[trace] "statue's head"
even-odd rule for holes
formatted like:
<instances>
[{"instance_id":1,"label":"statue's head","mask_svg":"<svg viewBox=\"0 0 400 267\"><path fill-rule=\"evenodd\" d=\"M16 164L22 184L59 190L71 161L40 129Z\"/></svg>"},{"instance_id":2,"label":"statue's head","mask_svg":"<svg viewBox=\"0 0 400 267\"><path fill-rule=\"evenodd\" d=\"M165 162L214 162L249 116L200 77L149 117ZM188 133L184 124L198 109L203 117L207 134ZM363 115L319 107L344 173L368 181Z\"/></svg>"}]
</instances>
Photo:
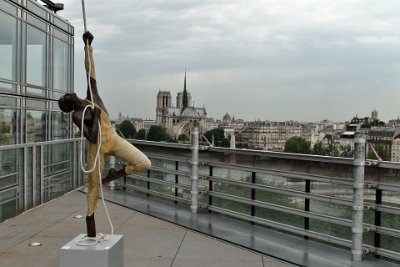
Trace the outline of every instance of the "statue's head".
<instances>
[{"instance_id":1,"label":"statue's head","mask_svg":"<svg viewBox=\"0 0 400 267\"><path fill-rule=\"evenodd\" d=\"M66 94L58 100L58 104L60 108L63 112L70 112L74 110L77 106L77 104L81 102L80 98L74 93L68 93Z\"/></svg>"}]
</instances>

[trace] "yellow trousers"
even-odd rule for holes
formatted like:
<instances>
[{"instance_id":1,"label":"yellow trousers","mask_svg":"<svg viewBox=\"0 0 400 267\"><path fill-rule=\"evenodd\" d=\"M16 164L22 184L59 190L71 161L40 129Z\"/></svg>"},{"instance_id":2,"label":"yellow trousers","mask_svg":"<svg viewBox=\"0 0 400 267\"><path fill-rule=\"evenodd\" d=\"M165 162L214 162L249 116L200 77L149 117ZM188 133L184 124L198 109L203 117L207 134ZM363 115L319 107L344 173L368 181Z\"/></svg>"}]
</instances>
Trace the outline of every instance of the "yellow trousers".
<instances>
[{"instance_id":1,"label":"yellow trousers","mask_svg":"<svg viewBox=\"0 0 400 267\"><path fill-rule=\"evenodd\" d=\"M108 132L102 132L101 139L101 145L99 154L100 160L100 172L99 169L98 162L96 162L96 167L88 176L88 189L87 198L88 206L87 215L91 216L98 207L99 190L101 185L101 175L103 171L105 162L105 156L111 155L114 156L126 164L125 169L126 174L131 174L144 171L151 167L151 163L147 156L130 143L121 137L112 129L108 129ZM95 160L97 149L97 144L89 143L87 165L88 163L88 168L92 168Z\"/></svg>"}]
</instances>

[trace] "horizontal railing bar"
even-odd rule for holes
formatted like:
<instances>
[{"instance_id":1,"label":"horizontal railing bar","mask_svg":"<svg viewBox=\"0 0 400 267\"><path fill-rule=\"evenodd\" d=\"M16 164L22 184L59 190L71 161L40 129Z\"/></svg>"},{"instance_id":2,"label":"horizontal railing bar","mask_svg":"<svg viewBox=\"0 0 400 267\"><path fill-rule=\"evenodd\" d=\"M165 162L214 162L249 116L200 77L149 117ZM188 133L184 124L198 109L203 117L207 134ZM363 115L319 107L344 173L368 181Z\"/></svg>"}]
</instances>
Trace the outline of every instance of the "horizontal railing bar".
<instances>
[{"instance_id":1,"label":"horizontal railing bar","mask_svg":"<svg viewBox=\"0 0 400 267\"><path fill-rule=\"evenodd\" d=\"M344 226L351 227L352 225L351 220L340 218L335 217L327 215L310 212L305 211L293 208L283 206L270 203L263 202L230 195L223 193L212 191L214 192L209 192L209 196L217 197L242 203L252 205L270 210L274 210L294 215L316 219L326 222L333 223Z\"/></svg>"},{"instance_id":2,"label":"horizontal railing bar","mask_svg":"<svg viewBox=\"0 0 400 267\"><path fill-rule=\"evenodd\" d=\"M45 175L43 178L45 180L46 180L57 177L63 174L67 173L71 171L70 169L62 169L64 170L60 170L56 172L54 172L50 174Z\"/></svg>"},{"instance_id":3,"label":"horizontal railing bar","mask_svg":"<svg viewBox=\"0 0 400 267\"><path fill-rule=\"evenodd\" d=\"M19 184L17 183L13 183L13 184L5 186L4 187L0 189L0 193L6 192L10 190L10 189L17 188L18 188Z\"/></svg>"},{"instance_id":4,"label":"horizontal railing bar","mask_svg":"<svg viewBox=\"0 0 400 267\"><path fill-rule=\"evenodd\" d=\"M18 172L15 172L11 173L5 174L1 176L0 175L0 179L3 179L14 175L18 175L20 173Z\"/></svg>"},{"instance_id":5,"label":"horizontal railing bar","mask_svg":"<svg viewBox=\"0 0 400 267\"><path fill-rule=\"evenodd\" d=\"M54 163L52 163L45 165L44 163L44 166L45 168L52 167L63 164L67 163L71 163L73 161L70 159L68 159L66 160Z\"/></svg>"},{"instance_id":6,"label":"horizontal railing bar","mask_svg":"<svg viewBox=\"0 0 400 267\"><path fill-rule=\"evenodd\" d=\"M400 238L400 230L391 228L388 228L380 226L375 226L376 228L375 232L386 235L398 238ZM372 227L374 227L373 224Z\"/></svg>"},{"instance_id":7,"label":"horizontal railing bar","mask_svg":"<svg viewBox=\"0 0 400 267\"><path fill-rule=\"evenodd\" d=\"M146 153L146 156L150 158L163 160L175 162L177 161L183 163L190 163L190 159L189 161L188 157L181 157L176 155L175 154L173 158L167 156L159 155L161 154Z\"/></svg>"},{"instance_id":8,"label":"horizontal railing bar","mask_svg":"<svg viewBox=\"0 0 400 267\"><path fill-rule=\"evenodd\" d=\"M190 172L184 171L175 170L162 168L160 167L151 167L151 171L156 171L168 174L172 174L176 175L185 176L189 177L191 175Z\"/></svg>"},{"instance_id":9,"label":"horizontal railing bar","mask_svg":"<svg viewBox=\"0 0 400 267\"><path fill-rule=\"evenodd\" d=\"M351 247L351 241L344 239L312 231L299 228L294 226L288 225L281 223L275 222L271 220L264 219L252 217L252 216L236 212L213 206L209 206L208 209L219 213L232 216L241 219L249 221L253 221L253 222L271 227L296 234L306 236L324 241L343 246L347 247Z\"/></svg>"},{"instance_id":10,"label":"horizontal railing bar","mask_svg":"<svg viewBox=\"0 0 400 267\"><path fill-rule=\"evenodd\" d=\"M291 172L278 170L258 168L253 166L237 165L238 164L233 165L228 163L222 163L208 162L211 166L216 167L222 167L228 169L232 169L244 171L253 172L269 175L274 175L286 178L291 178L295 179L308 180L323 182L330 183L347 185L351 186L353 182L351 178L345 178L330 176L326 176L310 174L306 174L297 172Z\"/></svg>"},{"instance_id":11,"label":"horizontal railing bar","mask_svg":"<svg viewBox=\"0 0 400 267\"><path fill-rule=\"evenodd\" d=\"M152 190L144 188L129 184L125 184L125 186L141 192L146 193L164 198L166 198L171 200L178 201L183 203L190 204L190 201L186 199L170 195Z\"/></svg>"},{"instance_id":12,"label":"horizontal railing bar","mask_svg":"<svg viewBox=\"0 0 400 267\"><path fill-rule=\"evenodd\" d=\"M53 187L62 183L69 182L71 182L70 178L68 178L61 180L44 186L42 187L45 189L47 189Z\"/></svg>"},{"instance_id":13,"label":"horizontal railing bar","mask_svg":"<svg viewBox=\"0 0 400 267\"><path fill-rule=\"evenodd\" d=\"M0 151L5 150L19 149L21 148L39 146L44 146L57 144L70 143L79 142L79 138L76 138L72 139L65 139L49 141L40 142L30 143L20 144L4 145L0 146Z\"/></svg>"},{"instance_id":14,"label":"horizontal railing bar","mask_svg":"<svg viewBox=\"0 0 400 267\"><path fill-rule=\"evenodd\" d=\"M378 255L389 258L396 260L400 260L400 253L393 251L392 251L385 249L375 247L375 251L376 255Z\"/></svg>"},{"instance_id":15,"label":"horizontal railing bar","mask_svg":"<svg viewBox=\"0 0 400 267\"><path fill-rule=\"evenodd\" d=\"M377 185L371 184L374 185L377 189L386 190L384 191L400 192L400 185L388 184L383 184L379 183L381 184L375 184Z\"/></svg>"},{"instance_id":16,"label":"horizontal railing bar","mask_svg":"<svg viewBox=\"0 0 400 267\"><path fill-rule=\"evenodd\" d=\"M375 210L391 214L396 215L400 215L400 208L398 207L393 207L385 205L376 205Z\"/></svg>"},{"instance_id":17,"label":"horizontal railing bar","mask_svg":"<svg viewBox=\"0 0 400 267\"><path fill-rule=\"evenodd\" d=\"M336 204L348 206L352 206L352 201L348 200L340 199L328 196L320 195L311 193L307 193L295 190L289 189L278 188L270 186L265 185L253 184L241 181L235 181L225 178L213 176L202 176L207 178L212 181L223 182L229 184L245 187L251 189L256 189L260 190L274 193L283 194L296 197L305 198Z\"/></svg>"},{"instance_id":18,"label":"horizontal railing bar","mask_svg":"<svg viewBox=\"0 0 400 267\"><path fill-rule=\"evenodd\" d=\"M19 198L18 194L17 196L10 198L7 199L0 202L0 205L6 204L6 203L17 200Z\"/></svg>"},{"instance_id":19,"label":"horizontal railing bar","mask_svg":"<svg viewBox=\"0 0 400 267\"><path fill-rule=\"evenodd\" d=\"M181 189L190 190L190 186L189 185L177 184L177 183L164 180L160 180L160 179L144 177L139 175L129 175L128 178L139 180L147 182L154 183L167 186L170 186L174 188L179 188Z\"/></svg>"}]
</instances>

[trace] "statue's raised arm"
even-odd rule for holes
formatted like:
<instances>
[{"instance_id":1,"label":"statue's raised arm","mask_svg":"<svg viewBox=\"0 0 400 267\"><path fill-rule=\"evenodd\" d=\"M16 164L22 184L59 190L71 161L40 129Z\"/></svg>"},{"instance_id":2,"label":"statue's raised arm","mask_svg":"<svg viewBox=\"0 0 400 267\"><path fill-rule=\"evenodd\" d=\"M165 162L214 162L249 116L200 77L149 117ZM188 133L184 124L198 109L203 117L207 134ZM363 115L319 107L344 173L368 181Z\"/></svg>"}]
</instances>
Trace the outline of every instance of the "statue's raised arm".
<instances>
[{"instance_id":1,"label":"statue's raised arm","mask_svg":"<svg viewBox=\"0 0 400 267\"><path fill-rule=\"evenodd\" d=\"M84 49L85 53L85 65L87 77L89 79L88 83L86 100L87 100L91 101L93 96L93 99L94 103L98 105L104 112L108 113L103 103L98 91L95 70L95 66L93 56L93 48L91 45L93 41L94 37L89 31L83 34L82 38L85 45ZM89 88L89 84L90 82L90 86Z\"/></svg>"}]
</instances>

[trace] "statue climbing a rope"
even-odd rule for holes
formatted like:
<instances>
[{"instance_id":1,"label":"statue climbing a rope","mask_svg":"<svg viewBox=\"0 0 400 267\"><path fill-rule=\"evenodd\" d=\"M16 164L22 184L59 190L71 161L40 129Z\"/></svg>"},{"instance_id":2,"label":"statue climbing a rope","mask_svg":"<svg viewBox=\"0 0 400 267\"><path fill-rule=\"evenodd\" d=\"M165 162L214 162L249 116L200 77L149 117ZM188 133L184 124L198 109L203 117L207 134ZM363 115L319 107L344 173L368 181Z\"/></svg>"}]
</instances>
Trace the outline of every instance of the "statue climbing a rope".
<instances>
[{"instance_id":1,"label":"statue climbing a rope","mask_svg":"<svg viewBox=\"0 0 400 267\"><path fill-rule=\"evenodd\" d=\"M151 167L151 162L143 153L127 141L119 136L112 127L108 113L99 94L97 87L93 57L93 49L91 45L94 38L90 32L83 33L83 40L85 44L85 65L88 81L87 95L85 99L81 99L74 93L68 93L59 99L58 103L61 110L68 113L72 112L73 123L74 122L89 142L87 164L89 168L93 168L88 175L88 188L87 199L88 207L86 219L88 237L96 237L96 230L94 217L94 213L98 205L99 190L102 183L110 182L123 176L147 170ZM106 155L113 155L127 164L120 170L111 169L106 177L102 178L100 176L104 168L104 161ZM99 160L96 160L98 156Z\"/></svg>"}]
</instances>

